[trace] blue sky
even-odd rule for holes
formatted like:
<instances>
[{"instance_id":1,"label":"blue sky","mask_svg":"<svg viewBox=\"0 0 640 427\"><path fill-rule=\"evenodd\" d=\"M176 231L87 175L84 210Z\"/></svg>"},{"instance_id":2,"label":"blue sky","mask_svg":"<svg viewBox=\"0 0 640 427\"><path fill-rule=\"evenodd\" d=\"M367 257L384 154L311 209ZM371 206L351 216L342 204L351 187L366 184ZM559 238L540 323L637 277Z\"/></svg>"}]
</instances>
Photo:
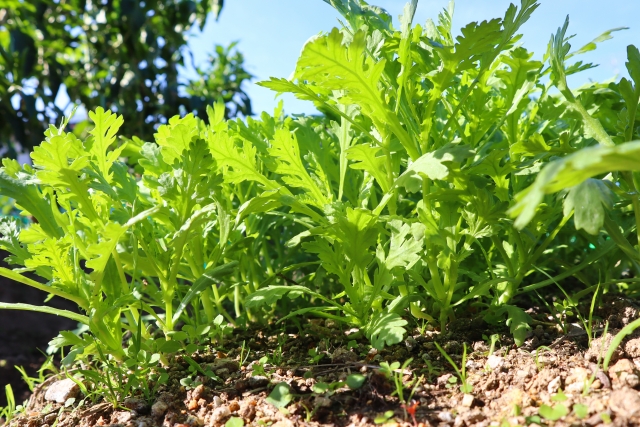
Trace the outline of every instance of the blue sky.
<instances>
[{"instance_id":1,"label":"blue sky","mask_svg":"<svg viewBox=\"0 0 640 427\"><path fill-rule=\"evenodd\" d=\"M338 14L323 0L227 0L219 21L209 20L202 32L194 32L189 38L189 44L193 52L196 63L203 64L215 44L225 45L238 40L238 48L245 56L246 68L257 78L253 81L264 80L271 76L288 77L294 69L297 57L305 41L310 37L338 25ZM595 69L590 70L573 77L569 84L578 86L592 80L603 80L625 76L626 46L630 44L640 45L640 25L637 18L640 14L640 0L541 0L540 5L531 18L521 29L523 46L534 52L537 59L541 59L550 37L564 21L566 14L570 16L569 34L576 34L571 43L575 50L609 29L626 26L630 29L614 33L614 38L599 45L598 49L582 56L581 60L601 65ZM511 1L499 0L457 0L452 27L457 30L470 22L502 17ZM272 112L278 101L274 99L274 93L251 83L246 89L252 100L255 113L266 111ZM436 19L439 12L448 5L448 0L421 0L413 23L423 23L429 18ZM311 113L315 111L311 103L284 96L285 109L286 113ZM397 20L405 4L405 0L373 0L368 3L383 7ZM187 69L185 75L191 74Z\"/></svg>"}]
</instances>

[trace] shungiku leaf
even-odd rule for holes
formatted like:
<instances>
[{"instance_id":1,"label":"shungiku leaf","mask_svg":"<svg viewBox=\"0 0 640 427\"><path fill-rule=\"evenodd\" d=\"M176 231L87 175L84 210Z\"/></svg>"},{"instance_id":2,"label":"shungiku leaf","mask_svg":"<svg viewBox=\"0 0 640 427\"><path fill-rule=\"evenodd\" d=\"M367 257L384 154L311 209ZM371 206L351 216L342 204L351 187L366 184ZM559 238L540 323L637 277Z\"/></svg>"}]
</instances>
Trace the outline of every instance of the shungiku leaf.
<instances>
[{"instance_id":1,"label":"shungiku leaf","mask_svg":"<svg viewBox=\"0 0 640 427\"><path fill-rule=\"evenodd\" d=\"M550 194L576 186L588 179L597 175L614 171L640 171L640 141L634 141L611 147L605 146L596 146L583 149L561 159L546 164L530 187L516 195L516 204L508 211L511 216L516 217L514 224L516 228L521 229L527 225L534 217L537 209L546 194Z\"/></svg>"},{"instance_id":2,"label":"shungiku leaf","mask_svg":"<svg viewBox=\"0 0 640 427\"><path fill-rule=\"evenodd\" d=\"M372 347L380 350L386 346L392 345L401 342L406 332L405 326L407 325L407 321L401 318L397 313L392 312L390 313L375 313L365 328L365 332L367 336L370 339Z\"/></svg>"},{"instance_id":3,"label":"shungiku leaf","mask_svg":"<svg viewBox=\"0 0 640 427\"><path fill-rule=\"evenodd\" d=\"M300 157L300 150L296 135L287 129L277 129L268 152L277 160L275 170L275 172L281 175L284 182L290 186L304 190L307 196L305 200L314 205L320 208L332 201L331 196L323 193L321 189L312 178L309 173L305 168Z\"/></svg>"},{"instance_id":4,"label":"shungiku leaf","mask_svg":"<svg viewBox=\"0 0 640 427\"><path fill-rule=\"evenodd\" d=\"M435 151L424 154L410 165L396 180L394 186L399 187L404 187L411 192L416 192L420 190L422 182L422 175L432 180L442 180L446 179L449 173L447 162L460 162L474 153L470 148L462 145L448 144L447 145Z\"/></svg>"},{"instance_id":5,"label":"shungiku leaf","mask_svg":"<svg viewBox=\"0 0 640 427\"><path fill-rule=\"evenodd\" d=\"M610 207L612 203L611 197L612 193L607 187L605 183L601 180L590 178L580 184L569 189L568 193L564 201L563 214L567 216L574 210L574 221L576 230L583 229L593 235L597 235L603 225L605 218L604 207Z\"/></svg>"},{"instance_id":6,"label":"shungiku leaf","mask_svg":"<svg viewBox=\"0 0 640 427\"><path fill-rule=\"evenodd\" d=\"M119 156L126 145L123 145L114 150L110 150L111 145L115 142L115 138L118 131L124 122L123 116L115 114L110 111L105 111L101 106L94 111L89 112L89 116L96 126L89 132L93 137L89 142L88 152L95 158L99 171L106 180L110 183L111 177L110 168L113 163Z\"/></svg>"}]
</instances>

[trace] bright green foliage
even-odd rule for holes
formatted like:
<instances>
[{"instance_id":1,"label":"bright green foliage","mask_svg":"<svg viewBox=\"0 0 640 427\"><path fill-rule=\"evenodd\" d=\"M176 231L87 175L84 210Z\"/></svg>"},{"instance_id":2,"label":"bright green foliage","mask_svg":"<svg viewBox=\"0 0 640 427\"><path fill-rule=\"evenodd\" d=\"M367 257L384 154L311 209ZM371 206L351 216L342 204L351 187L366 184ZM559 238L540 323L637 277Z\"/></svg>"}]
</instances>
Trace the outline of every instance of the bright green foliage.
<instances>
[{"instance_id":1,"label":"bright green foliage","mask_svg":"<svg viewBox=\"0 0 640 427\"><path fill-rule=\"evenodd\" d=\"M223 104L207 109L207 122L191 115L173 118L157 129L154 142L115 139L122 118L101 108L90 114L95 126L84 141L65 131L65 124L47 131L45 141L33 151L33 168L5 160L0 171L0 191L38 221L25 228L10 220L0 223L0 247L10 252L14 270L0 269L2 275L76 302L84 313L78 318L91 333L63 333L53 344L73 348L66 361L103 350L117 360L131 360L130 353L154 355L194 349L206 337L221 342L229 326L301 316L324 317L360 329L376 349L399 342L416 319L436 324L443 330L461 311L479 309L487 322L506 324L519 345L525 340L532 318L513 302L516 294L548 286L575 274L589 293L596 279L612 282L627 268L639 269L640 261L633 232L640 209L635 189L640 165L636 113L639 98L640 53L630 46L628 68L632 79L606 85L596 84L573 91L563 86L564 77L586 66L564 66L570 55L564 26L554 38L544 63L532 60L532 53L517 45L519 29L538 5L529 0L510 6L503 18L465 26L460 36L452 39L452 5L423 27L412 25L415 1L406 7L397 31L385 11L353 0L331 0L349 25L315 37L304 46L292 80L272 79L262 85L312 101L325 116L285 118L280 107L272 115L227 121ZM25 268L43 278L44 284L24 277ZM277 387L274 403L287 399L286 389ZM121 344L126 331L132 332L129 351ZM13 306L50 312L50 308ZM554 83L562 94L551 92Z\"/></svg>"}]
</instances>

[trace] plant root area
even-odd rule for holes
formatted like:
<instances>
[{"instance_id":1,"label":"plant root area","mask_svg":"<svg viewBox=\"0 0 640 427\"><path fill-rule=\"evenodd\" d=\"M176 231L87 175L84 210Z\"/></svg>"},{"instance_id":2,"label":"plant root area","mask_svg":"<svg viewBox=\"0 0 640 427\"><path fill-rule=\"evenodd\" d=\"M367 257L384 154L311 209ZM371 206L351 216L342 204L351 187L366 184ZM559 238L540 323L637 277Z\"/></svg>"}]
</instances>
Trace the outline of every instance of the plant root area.
<instances>
[{"instance_id":1,"label":"plant root area","mask_svg":"<svg viewBox=\"0 0 640 427\"><path fill-rule=\"evenodd\" d=\"M310 321L294 331L286 328L236 333L216 351L202 351L189 356L204 369L214 373L218 380L195 373L181 356L175 357L168 369L170 379L153 399L145 400L142 395L123 397L115 407L100 396L82 399L80 394L72 405L45 400L46 390L63 377L51 377L35 389L24 412L11 420L9 425L17 427L116 426L136 427L257 426L285 427L306 426L467 426L640 426L640 333L630 334L617 349L607 370L603 370L602 359L615 333L640 315L634 301L620 296L605 295L600 308L594 313L601 320L594 328L595 339L590 340L581 323L550 322L549 315L528 310L536 321L524 345L516 347L506 330L494 330L481 320L462 318L451 323L445 334L426 328L414 330L403 342L380 351L373 350L356 330L343 330L332 321ZM381 369L383 364L410 360L410 364L390 371ZM364 380L354 388L346 384L350 374L360 374ZM460 369L464 362L466 388L451 362ZM499 334L491 354L491 334ZM600 326L605 320L609 325L606 335ZM445 358L436 343L450 356L450 362Z\"/></svg>"}]
</instances>

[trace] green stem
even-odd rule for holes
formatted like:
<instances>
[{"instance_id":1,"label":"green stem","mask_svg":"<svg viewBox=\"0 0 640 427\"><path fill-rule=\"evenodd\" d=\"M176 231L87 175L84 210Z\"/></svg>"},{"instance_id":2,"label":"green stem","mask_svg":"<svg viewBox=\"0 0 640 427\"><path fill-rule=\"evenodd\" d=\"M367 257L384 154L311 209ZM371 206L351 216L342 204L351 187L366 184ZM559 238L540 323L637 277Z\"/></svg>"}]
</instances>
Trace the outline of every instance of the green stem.
<instances>
[{"instance_id":1,"label":"green stem","mask_svg":"<svg viewBox=\"0 0 640 427\"><path fill-rule=\"evenodd\" d=\"M15 281L54 295L72 301L85 311L88 311L88 302L78 296L73 295L66 292L38 282L23 276L15 271L2 267L0 267L0 275Z\"/></svg>"},{"instance_id":2,"label":"green stem","mask_svg":"<svg viewBox=\"0 0 640 427\"><path fill-rule=\"evenodd\" d=\"M36 312L40 312L65 317L83 324L88 325L89 323L89 318L86 316L66 310L58 309L50 307L44 306L40 306L22 303L6 303L0 302L0 309L19 310L29 311Z\"/></svg>"},{"instance_id":3,"label":"green stem","mask_svg":"<svg viewBox=\"0 0 640 427\"><path fill-rule=\"evenodd\" d=\"M626 171L622 173L625 181L629 187L631 191L632 204L636 223L636 230L638 241L639 246L640 244L640 201L639 197L638 190L635 185L633 178L632 172Z\"/></svg>"},{"instance_id":4,"label":"green stem","mask_svg":"<svg viewBox=\"0 0 640 427\"><path fill-rule=\"evenodd\" d=\"M543 253L547 248L553 241L559 232L564 226L571 217L573 215L568 215L564 217L556 227L545 239L536 249L532 255L526 260L520 268L517 276L521 279L523 279L532 264L536 262L537 260Z\"/></svg>"},{"instance_id":5,"label":"green stem","mask_svg":"<svg viewBox=\"0 0 640 427\"><path fill-rule=\"evenodd\" d=\"M617 224L607 216L606 218L605 216L604 227L611 238L624 253L633 261L637 268L640 261L640 255L636 249L631 245L625 237L620 231Z\"/></svg>"},{"instance_id":6,"label":"green stem","mask_svg":"<svg viewBox=\"0 0 640 427\"><path fill-rule=\"evenodd\" d=\"M516 295L536 290L553 284L573 275L578 272L589 266L612 250L617 245L612 240L603 245L599 251L588 257L581 263L566 271L554 277L553 280L549 279L530 285L522 287L516 291Z\"/></svg>"}]
</instances>

